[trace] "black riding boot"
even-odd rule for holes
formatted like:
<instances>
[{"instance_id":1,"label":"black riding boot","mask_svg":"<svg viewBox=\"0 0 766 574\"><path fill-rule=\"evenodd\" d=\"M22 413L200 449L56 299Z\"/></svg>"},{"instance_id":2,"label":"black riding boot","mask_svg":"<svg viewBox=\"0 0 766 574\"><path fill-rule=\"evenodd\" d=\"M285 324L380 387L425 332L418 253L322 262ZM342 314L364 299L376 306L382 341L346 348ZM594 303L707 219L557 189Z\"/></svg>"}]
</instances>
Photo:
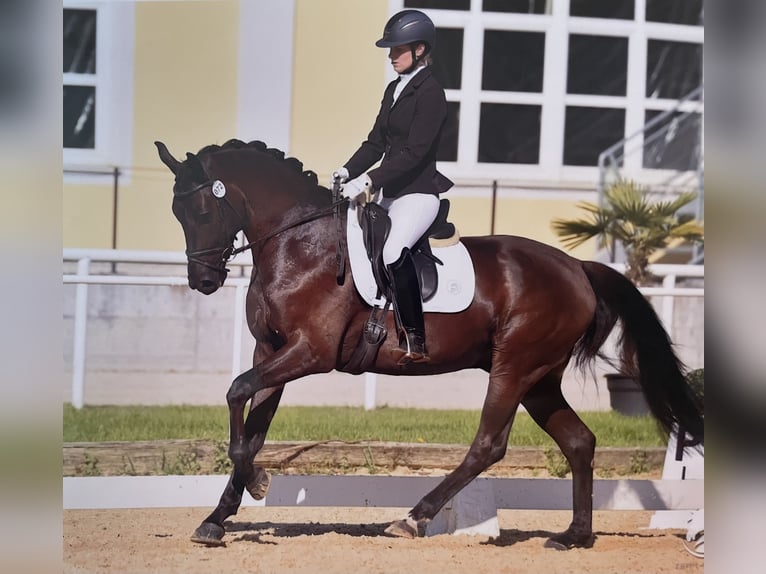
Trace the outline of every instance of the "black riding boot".
<instances>
[{"instance_id":1,"label":"black riding boot","mask_svg":"<svg viewBox=\"0 0 766 574\"><path fill-rule=\"evenodd\" d=\"M430 361L425 345L425 336L423 312L418 279L413 259L409 249L404 248L400 257L397 261L387 266L387 270L391 284L393 304L398 323L402 329L399 334L399 340L401 355L397 362L402 365L412 362L421 363Z\"/></svg>"}]
</instances>

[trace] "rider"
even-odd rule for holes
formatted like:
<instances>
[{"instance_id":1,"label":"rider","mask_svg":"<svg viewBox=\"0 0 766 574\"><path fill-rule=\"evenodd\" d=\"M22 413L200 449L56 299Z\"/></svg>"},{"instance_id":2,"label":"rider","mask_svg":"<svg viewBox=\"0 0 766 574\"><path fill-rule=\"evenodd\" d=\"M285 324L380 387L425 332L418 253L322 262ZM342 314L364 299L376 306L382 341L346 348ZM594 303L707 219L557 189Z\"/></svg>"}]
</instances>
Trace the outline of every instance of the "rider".
<instances>
[{"instance_id":1,"label":"rider","mask_svg":"<svg viewBox=\"0 0 766 574\"><path fill-rule=\"evenodd\" d=\"M402 330L399 335L400 353L398 364L428 362L422 305L418 279L410 249L432 224L439 210L439 194L448 190L454 184L436 170L436 155L447 112L444 90L432 75L427 57L434 44L435 28L430 18L419 10L403 10L390 18L376 46L389 49L389 56L393 68L400 76L386 87L379 112L373 127L366 139L348 161L332 175L344 182L343 195L352 199L364 191L378 192L376 201L387 210L391 221L391 228L383 250L383 259L392 287L391 291L395 313ZM380 167L369 170L382 156Z\"/></svg>"}]
</instances>

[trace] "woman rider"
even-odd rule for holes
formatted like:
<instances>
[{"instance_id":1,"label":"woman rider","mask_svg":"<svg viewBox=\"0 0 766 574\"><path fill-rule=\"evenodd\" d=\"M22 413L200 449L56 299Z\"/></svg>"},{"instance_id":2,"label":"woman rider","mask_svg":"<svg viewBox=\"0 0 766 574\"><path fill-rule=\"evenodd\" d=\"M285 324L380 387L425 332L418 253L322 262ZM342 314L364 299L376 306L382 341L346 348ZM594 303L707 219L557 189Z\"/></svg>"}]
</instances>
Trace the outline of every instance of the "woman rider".
<instances>
[{"instance_id":1,"label":"woman rider","mask_svg":"<svg viewBox=\"0 0 766 574\"><path fill-rule=\"evenodd\" d=\"M379 112L372 129L366 139L346 163L332 175L344 182L342 194L352 200L363 192L376 193L376 201L387 210L391 220L391 229L383 250L383 259L392 287L393 306L400 327L398 364L428 362L429 358L426 348L424 322L418 279L410 250L433 222L439 210L439 194L448 190L454 184L436 170L436 155L447 112L444 90L432 75L427 57L434 44L435 28L429 17L417 10L404 10L391 17L385 26L382 38L375 45L388 49L392 67L400 76L386 87ZM383 156L379 167L370 169Z\"/></svg>"}]
</instances>

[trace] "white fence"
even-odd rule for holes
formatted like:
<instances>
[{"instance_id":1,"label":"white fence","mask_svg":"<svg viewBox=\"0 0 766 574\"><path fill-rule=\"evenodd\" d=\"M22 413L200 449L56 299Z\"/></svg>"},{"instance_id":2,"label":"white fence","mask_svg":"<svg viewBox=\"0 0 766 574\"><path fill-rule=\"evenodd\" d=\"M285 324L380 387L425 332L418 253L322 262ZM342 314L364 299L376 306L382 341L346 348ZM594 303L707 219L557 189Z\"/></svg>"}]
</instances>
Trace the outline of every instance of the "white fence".
<instances>
[{"instance_id":1,"label":"white fence","mask_svg":"<svg viewBox=\"0 0 766 574\"><path fill-rule=\"evenodd\" d=\"M72 403L75 408L81 408L85 402L84 392L87 339L88 299L88 285L121 285L184 286L188 284L185 273L172 275L106 274L92 272L91 263L125 263L149 265L177 266L186 264L186 256L180 252L65 249L63 255L64 263L76 263L76 273L64 273L63 283L76 285L72 358ZM646 296L662 296L659 313L672 338L673 318L675 300L680 297L704 297L704 287L676 287L679 278L704 278L704 265L653 265L650 271L663 278L662 287L641 288ZM227 264L231 269L240 269L240 277L235 273L230 274L225 284L226 289L234 289L231 364L232 379L240 374L243 343L243 332L246 290L249 284L249 274L245 273L252 265L244 256L240 261L232 261ZM366 374L364 407L370 409L375 407L375 392L376 378L374 374ZM617 269L623 271L623 265L613 265Z\"/></svg>"},{"instance_id":2,"label":"white fence","mask_svg":"<svg viewBox=\"0 0 766 574\"><path fill-rule=\"evenodd\" d=\"M443 476L426 476L274 475L267 497L257 502L247 495L242 498L242 506L317 507L410 507L443 480ZM64 477L63 482L63 509L190 507L215 507L228 479L228 475L169 476ZM655 480L594 480L593 510L694 510L704 507L704 480ZM481 477L474 480L465 490L486 484L494 493L494 500L485 502L497 509L569 510L572 506L572 479L511 478Z\"/></svg>"}]
</instances>

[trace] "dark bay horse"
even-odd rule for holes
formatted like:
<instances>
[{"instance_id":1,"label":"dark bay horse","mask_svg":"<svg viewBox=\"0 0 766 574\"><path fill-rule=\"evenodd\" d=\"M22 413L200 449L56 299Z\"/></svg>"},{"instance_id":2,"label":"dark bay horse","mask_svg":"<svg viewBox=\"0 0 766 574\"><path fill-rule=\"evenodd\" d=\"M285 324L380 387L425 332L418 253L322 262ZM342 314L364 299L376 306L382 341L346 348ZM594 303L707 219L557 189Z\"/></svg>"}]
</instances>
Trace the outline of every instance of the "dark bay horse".
<instances>
[{"instance_id":1,"label":"dark bay horse","mask_svg":"<svg viewBox=\"0 0 766 574\"><path fill-rule=\"evenodd\" d=\"M426 313L425 324L431 363L400 366L396 364L398 342L391 314L386 320L389 334L369 371L395 375L429 375L476 367L489 372L489 383L477 433L462 463L410 511L407 517L390 525L386 533L413 538L455 494L504 455L513 421L520 403L557 444L571 466L573 482L573 519L567 530L550 541L559 547L587 547L593 544L592 504L595 437L564 400L560 380L571 358L581 367L594 360L619 319L622 326L620 357L622 371L637 376L652 412L666 433L679 424L699 443L703 438L701 407L685 381L683 369L652 306L626 277L601 263L581 261L543 243L515 236L463 237L476 271L476 291L471 305L459 314ZM244 143L233 139L222 146L209 146L179 162L162 143L156 142L161 161L175 174L172 208L185 234L189 287L208 295L223 286L236 233L245 231L254 266L246 301L247 324L257 342L252 367L234 380L226 396L230 417L229 455L235 466L218 505L193 534L193 541L211 545L222 545L225 519L238 511L244 489L257 499L265 496L270 476L252 461L263 445L286 383L310 374L345 370L371 311L356 290L347 265L345 281L337 281L338 228L331 219L334 208L331 191L318 185L315 174L303 171L300 162L258 142Z\"/></svg>"}]
</instances>

